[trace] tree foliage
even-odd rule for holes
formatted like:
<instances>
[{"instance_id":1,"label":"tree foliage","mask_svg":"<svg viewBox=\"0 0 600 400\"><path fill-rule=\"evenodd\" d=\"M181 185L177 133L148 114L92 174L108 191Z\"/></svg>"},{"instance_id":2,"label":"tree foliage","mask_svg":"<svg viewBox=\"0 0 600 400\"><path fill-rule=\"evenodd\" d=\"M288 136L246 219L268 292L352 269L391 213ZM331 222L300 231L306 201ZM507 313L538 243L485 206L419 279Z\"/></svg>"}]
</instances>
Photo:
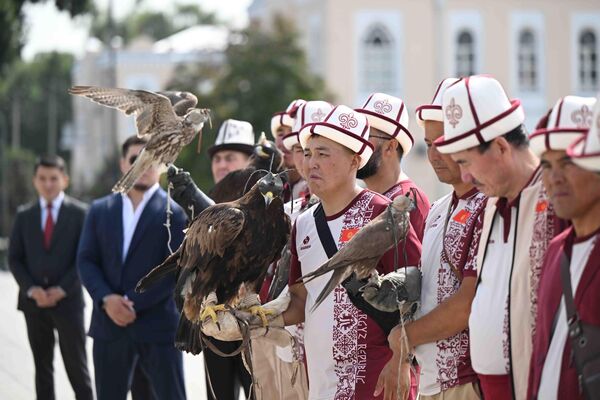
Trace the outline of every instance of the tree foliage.
<instances>
[{"instance_id":1,"label":"tree foliage","mask_svg":"<svg viewBox=\"0 0 600 400\"><path fill-rule=\"evenodd\" d=\"M161 11L142 10L134 11L121 20L117 21L110 21L106 12L96 14L91 27L91 35L96 37L106 43L111 37L118 36L122 38L124 43L129 43L131 40L143 35L148 36L155 40L160 40L191 26L202 24L216 24L218 21L215 14L211 12L206 12L196 5L178 5L173 12L169 13Z\"/></svg>"},{"instance_id":2,"label":"tree foliage","mask_svg":"<svg viewBox=\"0 0 600 400\"><path fill-rule=\"evenodd\" d=\"M196 154L195 146L188 146L178 159L179 166L189 170L194 178L202 188L206 189L212 186L212 176L210 172L210 162L205 150L214 142L220 123L229 118L248 121L253 125L256 137L264 130L270 137L270 121L273 113L285 109L292 100L299 98L310 100L323 99L331 99L321 79L310 73L304 52L298 43L298 33L290 22L280 17L275 19L272 30L267 31L255 26L250 26L244 30L231 35L223 66L205 65L180 67L174 79L169 85L171 89L193 91L199 98L199 106L212 108L213 128L209 130L206 126L203 141L203 151L201 155Z\"/></svg>"},{"instance_id":3,"label":"tree foliage","mask_svg":"<svg viewBox=\"0 0 600 400\"><path fill-rule=\"evenodd\" d=\"M19 103L20 115L21 147L29 149L36 154L42 154L48 152L48 133L50 128L49 124L56 123L54 127L58 133L55 145L58 149L60 140L60 132L65 125L72 120L72 114L71 99L66 90L72 85L71 72L74 60L71 54L53 52L37 54L31 62L21 61L14 63L6 79L0 81L0 112L5 116L12 116L15 103ZM7 118L6 124L9 132L13 131L12 118ZM51 105L52 101L56 106L53 111ZM48 115L55 111L53 116ZM60 153L65 157L64 151Z\"/></svg>"},{"instance_id":4,"label":"tree foliage","mask_svg":"<svg viewBox=\"0 0 600 400\"><path fill-rule=\"evenodd\" d=\"M48 0L2 0L0 3L0 33L0 77L6 74L8 67L11 63L19 58L23 43L24 38L23 31L23 22L24 18L23 11L23 6L27 3L37 4ZM92 0L52 0L59 10L69 12L71 16L75 16L90 12L93 8Z\"/></svg>"}]
</instances>

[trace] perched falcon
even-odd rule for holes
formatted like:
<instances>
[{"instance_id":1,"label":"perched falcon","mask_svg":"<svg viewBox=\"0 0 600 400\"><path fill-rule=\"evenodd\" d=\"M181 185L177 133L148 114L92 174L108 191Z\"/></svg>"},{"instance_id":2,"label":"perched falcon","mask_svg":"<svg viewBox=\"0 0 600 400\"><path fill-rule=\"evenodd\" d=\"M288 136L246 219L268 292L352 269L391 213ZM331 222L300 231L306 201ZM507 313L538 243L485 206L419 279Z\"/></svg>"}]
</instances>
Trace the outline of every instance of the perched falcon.
<instances>
[{"instance_id":1,"label":"perched falcon","mask_svg":"<svg viewBox=\"0 0 600 400\"><path fill-rule=\"evenodd\" d=\"M376 267L381 257L397 243L405 238L410 228L409 214L413 206L411 199L405 196L398 196L388 206L386 210L362 228L331 258L316 270L299 278L306 283L326 273L333 271L331 278L316 300L313 309L319 306L324 299L340 284L354 273L359 280L371 277L372 273L376 273Z\"/></svg>"},{"instance_id":2,"label":"perched falcon","mask_svg":"<svg viewBox=\"0 0 600 400\"><path fill-rule=\"evenodd\" d=\"M279 176L269 173L258 181L245 195L236 201L214 205L206 209L193 220L188 229L180 248L139 282L136 290L142 292L149 286L166 275L177 272L177 282L175 290L176 301L182 310L176 341L176 347L196 354L200 351L198 334L203 320L210 317L216 322L216 311L223 310L225 306L235 306L240 287L244 285L246 298L254 296L257 305L248 311L260 315L262 311L257 299L257 295L269 265L277 259L288 240L290 232L290 220L284 212L282 199L283 183ZM203 307L204 298L215 293L220 305Z\"/></svg>"},{"instance_id":3,"label":"perched falcon","mask_svg":"<svg viewBox=\"0 0 600 400\"><path fill-rule=\"evenodd\" d=\"M281 152L277 149L275 144L271 141L267 140L263 132L254 148L254 152L251 156L249 166L243 169L230 172L210 190L209 195L216 203L220 203L235 200L239 198L263 176L267 174L267 172L278 173L282 171L283 159ZM287 175L282 175L283 182L287 181Z\"/></svg>"},{"instance_id":4,"label":"perched falcon","mask_svg":"<svg viewBox=\"0 0 600 400\"><path fill-rule=\"evenodd\" d=\"M163 95L143 90L134 90L115 88L104 88L89 86L75 86L68 90L70 94L84 96L99 104L109 107L118 109L128 115L134 114L136 118L137 136L148 138L148 142L134 163L132 167L113 187L113 192L126 192L130 190L138 178L150 167L173 163L185 145L189 144L201 130L204 124L209 118L209 110L192 108L187 110L183 116L177 115L169 99Z\"/></svg>"}]
</instances>

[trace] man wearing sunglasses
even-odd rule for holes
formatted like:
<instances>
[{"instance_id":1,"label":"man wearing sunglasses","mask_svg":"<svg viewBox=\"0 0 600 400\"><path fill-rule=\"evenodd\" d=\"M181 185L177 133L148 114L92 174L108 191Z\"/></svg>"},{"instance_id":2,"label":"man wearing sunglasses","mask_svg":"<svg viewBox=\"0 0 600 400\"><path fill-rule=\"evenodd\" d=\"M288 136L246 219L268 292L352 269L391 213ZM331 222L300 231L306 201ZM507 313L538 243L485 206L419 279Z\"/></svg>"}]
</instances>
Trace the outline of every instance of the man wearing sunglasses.
<instances>
[{"instance_id":1,"label":"man wearing sunglasses","mask_svg":"<svg viewBox=\"0 0 600 400\"><path fill-rule=\"evenodd\" d=\"M384 195L391 200L400 195L405 195L409 193L416 203L416 209L411 212L410 221L419 239L422 240L424 224L430 206L428 198L422 190L402 171L401 164L402 157L409 153L414 143L414 139L408 129L409 116L406 106L400 98L381 93L373 93L362 107L355 110L365 115L369 122L370 128L369 140L375 148L373 155L367 164L357 172L357 178L363 180L369 189Z\"/></svg>"},{"instance_id":2,"label":"man wearing sunglasses","mask_svg":"<svg viewBox=\"0 0 600 400\"><path fill-rule=\"evenodd\" d=\"M174 278L164 280L146 292L139 294L134 290L138 281L169 255L169 239L171 249L176 249L182 241L186 218L182 209L168 198L164 190L159 187L159 169L151 167L137 180L132 190L125 194L115 193L94 201L86 218L78 250L77 264L83 282L93 301L93 311L89 335L94 338L93 356L97 399L125 400L131 387L136 366L140 368L144 376L148 378L153 396L159 399L185 399L182 355L173 345L179 317L173 298ZM127 172L147 142L133 135L123 143L120 162L121 172ZM164 227L167 200L171 202L170 207L173 212L170 230Z\"/></svg>"}]
</instances>

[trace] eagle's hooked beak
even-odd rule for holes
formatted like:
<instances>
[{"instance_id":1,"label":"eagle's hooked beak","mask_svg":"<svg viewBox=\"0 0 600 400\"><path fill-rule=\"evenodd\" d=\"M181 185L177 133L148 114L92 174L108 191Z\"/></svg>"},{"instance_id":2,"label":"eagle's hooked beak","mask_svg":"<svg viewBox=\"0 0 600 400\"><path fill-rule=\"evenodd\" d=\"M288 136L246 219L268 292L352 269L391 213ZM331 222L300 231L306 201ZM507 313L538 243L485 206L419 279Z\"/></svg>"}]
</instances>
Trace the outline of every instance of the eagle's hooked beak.
<instances>
[{"instance_id":1,"label":"eagle's hooked beak","mask_svg":"<svg viewBox=\"0 0 600 400\"><path fill-rule=\"evenodd\" d=\"M265 200L265 206L268 207L272 201L274 197L273 193L270 191L263 195L263 196Z\"/></svg>"}]
</instances>

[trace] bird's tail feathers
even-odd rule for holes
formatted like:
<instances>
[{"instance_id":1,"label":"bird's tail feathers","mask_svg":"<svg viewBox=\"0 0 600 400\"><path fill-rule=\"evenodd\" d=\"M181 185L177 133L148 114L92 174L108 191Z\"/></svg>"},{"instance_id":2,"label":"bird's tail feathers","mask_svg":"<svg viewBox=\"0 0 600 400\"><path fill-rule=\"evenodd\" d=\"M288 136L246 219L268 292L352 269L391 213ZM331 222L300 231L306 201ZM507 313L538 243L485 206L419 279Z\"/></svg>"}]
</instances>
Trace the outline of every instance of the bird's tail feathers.
<instances>
[{"instance_id":1,"label":"bird's tail feathers","mask_svg":"<svg viewBox=\"0 0 600 400\"><path fill-rule=\"evenodd\" d=\"M179 322L175 338L175 347L181 351L184 351L196 355L202 351L201 334L201 327L199 324L195 324L188 320L182 313Z\"/></svg>"},{"instance_id":2,"label":"bird's tail feathers","mask_svg":"<svg viewBox=\"0 0 600 400\"><path fill-rule=\"evenodd\" d=\"M338 262L336 261L335 256L329 260L316 270L309 273L305 275L298 279L298 282L302 282L306 283L311 281L331 271L336 271L347 267L353 264L353 261L347 260L342 260Z\"/></svg>"},{"instance_id":3,"label":"bird's tail feathers","mask_svg":"<svg viewBox=\"0 0 600 400\"><path fill-rule=\"evenodd\" d=\"M140 154L136 160L133 165L119 180L112 189L113 192L118 192L127 193L134 185L138 178L142 176L154 163L152 155L144 149Z\"/></svg>"},{"instance_id":4,"label":"bird's tail feathers","mask_svg":"<svg viewBox=\"0 0 600 400\"><path fill-rule=\"evenodd\" d=\"M327 297L333 290L347 278L352 274L352 268L348 267L343 268L338 268L334 270L333 274L323 290L322 290L311 309L311 312L315 310Z\"/></svg>"},{"instance_id":5,"label":"bird's tail feathers","mask_svg":"<svg viewBox=\"0 0 600 400\"><path fill-rule=\"evenodd\" d=\"M171 255L161 264L153 269L145 276L139 281L135 289L137 293L142 293L157 282L169 275L176 272L178 267L179 250Z\"/></svg>"}]
</instances>

